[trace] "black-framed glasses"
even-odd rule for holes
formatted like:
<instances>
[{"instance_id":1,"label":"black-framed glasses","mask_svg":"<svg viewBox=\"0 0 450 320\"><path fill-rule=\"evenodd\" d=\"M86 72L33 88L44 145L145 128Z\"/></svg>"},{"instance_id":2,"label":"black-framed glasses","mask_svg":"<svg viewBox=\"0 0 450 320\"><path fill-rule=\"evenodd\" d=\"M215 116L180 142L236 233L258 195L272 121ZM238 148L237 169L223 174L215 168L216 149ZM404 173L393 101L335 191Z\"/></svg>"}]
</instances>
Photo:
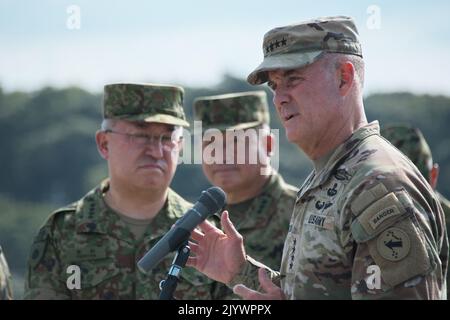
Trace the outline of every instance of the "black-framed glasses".
<instances>
[{"instance_id":1,"label":"black-framed glasses","mask_svg":"<svg viewBox=\"0 0 450 320\"><path fill-rule=\"evenodd\" d=\"M132 144L136 146L141 147L148 145L156 145L162 148L167 151L171 151L175 148L177 144L181 139L177 134L171 133L165 133L158 135L154 135L139 133L134 134L132 133L127 133L116 131L111 129L107 129L103 131L106 133L111 133L127 137L128 141Z\"/></svg>"}]
</instances>

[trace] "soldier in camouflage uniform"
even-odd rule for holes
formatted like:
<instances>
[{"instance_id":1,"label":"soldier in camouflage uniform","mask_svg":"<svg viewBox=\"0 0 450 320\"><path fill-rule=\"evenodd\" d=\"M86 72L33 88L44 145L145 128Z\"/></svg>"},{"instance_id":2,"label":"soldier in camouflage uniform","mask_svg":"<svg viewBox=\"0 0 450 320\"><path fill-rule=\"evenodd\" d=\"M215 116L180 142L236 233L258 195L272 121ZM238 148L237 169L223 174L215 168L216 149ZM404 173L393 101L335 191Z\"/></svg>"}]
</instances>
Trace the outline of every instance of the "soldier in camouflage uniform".
<instances>
[{"instance_id":1,"label":"soldier in camouflage uniform","mask_svg":"<svg viewBox=\"0 0 450 320\"><path fill-rule=\"evenodd\" d=\"M12 300L13 298L12 287L12 283L11 276L8 265L1 246L0 247L0 300Z\"/></svg>"},{"instance_id":2,"label":"soldier in camouflage uniform","mask_svg":"<svg viewBox=\"0 0 450 320\"><path fill-rule=\"evenodd\" d=\"M280 272L271 272L273 283L264 268L257 269L261 264L246 256L242 238L226 214L222 215L223 232L207 223L201 224L202 233L194 230L192 236L195 241L189 263L210 277L234 287L234 292L248 299L446 299L446 277L449 250L443 212L438 200L430 186L410 160L380 136L378 122L367 123L363 103L364 64L356 27L352 19L347 17L327 17L271 30L265 35L263 44L264 60L247 79L252 84L268 83L274 93L274 102L289 141L299 146L313 162L314 169L301 187L297 198L284 248ZM252 280L258 272L261 287Z\"/></svg>"},{"instance_id":3,"label":"soldier in camouflage uniform","mask_svg":"<svg viewBox=\"0 0 450 320\"><path fill-rule=\"evenodd\" d=\"M101 156L108 161L109 177L78 201L52 213L35 238L31 249L25 286L25 299L158 299L160 291L158 285L166 276L174 255L169 256L153 270L146 273L139 271L136 263L171 227L192 205L168 187L175 172L182 141L182 127L188 126L183 109L183 89L175 86L124 83L107 85L104 89L103 113L104 117L101 130L96 133L97 147ZM185 268L175 296L179 299L211 299L211 281L191 268ZM76 272L71 265L79 268L80 282L76 280Z\"/></svg>"},{"instance_id":4,"label":"soldier in camouflage uniform","mask_svg":"<svg viewBox=\"0 0 450 320\"><path fill-rule=\"evenodd\" d=\"M227 147L233 147L235 156L239 152L257 154L264 158L251 164L250 157L246 157L244 164L238 164L237 155L227 164L223 158L216 163L208 164L204 159L202 166L205 175L212 184L220 187L227 193L227 204L225 208L236 223L236 228L246 238L245 247L247 253L272 268L276 268L280 265L284 242L288 230L289 222L298 189L284 182L283 178L270 165L267 160L272 151L274 144L274 137L270 132L269 126L270 118L265 91L252 91L254 92L235 93L216 96L200 97L194 101L194 120L201 121L203 131L207 133L211 129L217 129L222 132L224 145L223 155L226 155ZM227 133L237 137L234 145L228 146L226 137ZM228 293L227 298L236 298L228 287L222 285L221 290ZM249 138L259 137L258 141L249 142L244 146L245 132ZM210 144L203 142L203 151ZM243 142L239 151L239 138ZM250 130L254 132L254 136L249 134ZM268 238L272 241L261 241Z\"/></svg>"},{"instance_id":5,"label":"soldier in camouflage uniform","mask_svg":"<svg viewBox=\"0 0 450 320\"><path fill-rule=\"evenodd\" d=\"M437 163L433 163L432 153L428 144L420 130L409 125L403 124L390 124L381 129L381 135L391 142L396 147L401 151L414 163L421 173L427 180L432 188L434 189L436 194L443 209L445 217L447 233L450 227L450 201L437 191L436 189L439 173L439 167ZM447 271L447 300L449 297L449 289L450 273Z\"/></svg>"}]
</instances>

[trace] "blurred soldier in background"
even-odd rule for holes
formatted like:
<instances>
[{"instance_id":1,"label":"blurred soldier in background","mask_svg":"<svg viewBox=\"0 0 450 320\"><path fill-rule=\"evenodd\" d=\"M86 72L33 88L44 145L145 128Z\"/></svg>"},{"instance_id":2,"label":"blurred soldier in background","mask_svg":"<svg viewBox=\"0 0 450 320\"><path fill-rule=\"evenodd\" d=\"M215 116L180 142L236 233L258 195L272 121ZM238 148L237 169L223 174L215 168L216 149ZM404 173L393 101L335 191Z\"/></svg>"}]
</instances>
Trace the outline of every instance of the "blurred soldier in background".
<instances>
[{"instance_id":1,"label":"blurred soldier in background","mask_svg":"<svg viewBox=\"0 0 450 320\"><path fill-rule=\"evenodd\" d=\"M354 21L348 17L337 16L321 18L272 29L264 35L263 46L264 61L248 76L248 82L255 85L267 82L274 94L274 103L289 141L301 148L314 164L314 169L301 187L297 197L285 245L279 274L263 266L246 254L243 238L224 211L221 221L224 232L207 222L200 224L202 232L194 230L189 264L210 277L234 288L234 292L246 299L446 299L446 276L449 250L443 211L433 190L410 160L380 136L378 122L367 123L363 102L364 64L358 33ZM257 272L259 276L259 283L253 281Z\"/></svg>"},{"instance_id":2,"label":"blurred soldier in background","mask_svg":"<svg viewBox=\"0 0 450 320\"><path fill-rule=\"evenodd\" d=\"M218 130L222 133L223 149L222 156L213 163L204 158L202 164L203 171L211 184L221 187L227 193L227 204L226 209L236 224L236 228L246 238L245 248L247 253L272 268L278 268L281 262L284 241L288 230L290 218L298 189L284 182L283 178L270 166L269 159L275 148L275 137L270 131L270 118L265 91L254 91L196 98L194 102L194 119L202 122L203 132L213 128ZM216 141L209 140L207 131L205 137L208 142L203 142L204 157L206 148ZM232 291L223 284L220 289L227 293L227 298L233 297ZM243 161L239 161L239 153L244 157ZM250 160L254 156L256 161Z\"/></svg>"},{"instance_id":3,"label":"blurred soldier in background","mask_svg":"<svg viewBox=\"0 0 450 320\"><path fill-rule=\"evenodd\" d=\"M10 271L5 257L3 253L2 247L0 245L0 300L12 300L13 298L12 287L12 281Z\"/></svg>"},{"instance_id":4,"label":"blurred soldier in background","mask_svg":"<svg viewBox=\"0 0 450 320\"><path fill-rule=\"evenodd\" d=\"M171 227L191 205L169 187L175 172L182 142L182 127L188 126L183 109L183 89L175 86L125 83L106 85L104 89L103 112L104 119L101 128L96 134L96 142L99 153L108 163L109 177L77 202L53 212L35 237L30 254L25 284L25 299L156 299L160 296L159 283L165 277L173 259L169 256L153 270L145 274L138 269L136 263ZM179 299L211 299L211 281L193 269L185 269L175 297Z\"/></svg>"},{"instance_id":5,"label":"blurred soldier in background","mask_svg":"<svg viewBox=\"0 0 450 320\"><path fill-rule=\"evenodd\" d=\"M421 131L419 129L406 124L392 124L384 126L381 130L381 134L408 157L416 166L425 178L426 178L437 195L444 212L446 221L447 234L450 226L450 201L436 190L439 173L439 165L433 162L431 150ZM449 285L450 275L447 271L447 299L449 299Z\"/></svg>"}]
</instances>

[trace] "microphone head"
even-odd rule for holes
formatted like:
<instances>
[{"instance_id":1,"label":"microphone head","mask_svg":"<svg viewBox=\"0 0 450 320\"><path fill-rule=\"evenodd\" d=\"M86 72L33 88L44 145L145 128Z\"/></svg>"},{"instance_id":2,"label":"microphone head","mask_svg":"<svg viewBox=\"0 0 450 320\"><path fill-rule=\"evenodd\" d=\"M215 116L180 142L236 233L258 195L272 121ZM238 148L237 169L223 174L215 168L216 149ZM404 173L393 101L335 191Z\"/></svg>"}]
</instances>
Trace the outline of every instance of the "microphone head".
<instances>
[{"instance_id":1,"label":"microphone head","mask_svg":"<svg viewBox=\"0 0 450 320\"><path fill-rule=\"evenodd\" d=\"M220 188L215 186L207 189L208 190L203 191L199 199L198 198L198 202L202 203L208 210L208 212L214 213L220 210L225 206L226 200L226 195L224 191Z\"/></svg>"}]
</instances>

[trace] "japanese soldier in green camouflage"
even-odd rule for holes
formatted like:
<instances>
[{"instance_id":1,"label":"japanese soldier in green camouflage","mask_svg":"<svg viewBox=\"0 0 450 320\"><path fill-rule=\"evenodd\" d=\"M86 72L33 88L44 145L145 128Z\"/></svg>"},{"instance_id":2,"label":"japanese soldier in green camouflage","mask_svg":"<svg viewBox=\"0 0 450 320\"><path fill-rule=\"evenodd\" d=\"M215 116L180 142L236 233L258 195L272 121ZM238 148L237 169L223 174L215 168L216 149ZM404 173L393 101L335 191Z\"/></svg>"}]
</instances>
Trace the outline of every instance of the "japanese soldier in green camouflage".
<instances>
[{"instance_id":1,"label":"japanese soldier in green camouflage","mask_svg":"<svg viewBox=\"0 0 450 320\"><path fill-rule=\"evenodd\" d=\"M25 299L157 299L160 295L159 282L165 278L174 256L169 256L154 269L146 273L139 271L136 263L171 227L191 205L169 187L175 172L182 141L182 128L188 126L183 109L183 89L175 86L147 84L117 83L104 86L103 119L101 129L95 134L98 151L108 164L109 177L79 200L52 213L34 239L31 249L25 286ZM211 281L191 268L186 268L174 297L180 299L211 299Z\"/></svg>"},{"instance_id":2,"label":"japanese soldier in green camouflage","mask_svg":"<svg viewBox=\"0 0 450 320\"><path fill-rule=\"evenodd\" d=\"M12 288L12 281L10 271L5 257L1 245L0 248L0 300L11 300L13 299Z\"/></svg>"},{"instance_id":3,"label":"japanese soldier in green camouflage","mask_svg":"<svg viewBox=\"0 0 450 320\"><path fill-rule=\"evenodd\" d=\"M322 18L273 29L264 35L263 48L264 60L247 78L251 84L267 83L272 90L275 107L286 132L287 139L300 148L314 164L314 169L300 188L292 215L279 272L271 271L246 254L243 238L234 227L227 214L222 214L223 232L206 222L201 225L202 232L193 230L192 235L195 245L188 263L212 278L234 287L234 292L246 299L446 299L446 278L449 251L443 210L433 190L410 160L380 136L378 121L367 123L363 101L364 64L357 30L352 18L339 16ZM256 273L259 277L259 283L253 280Z\"/></svg>"},{"instance_id":4,"label":"japanese soldier in green camouflage","mask_svg":"<svg viewBox=\"0 0 450 320\"><path fill-rule=\"evenodd\" d=\"M391 124L381 128L381 135L387 139L396 147L401 151L414 163L421 173L427 180L432 188L434 189L442 207L445 215L447 234L450 227L450 201L437 191L436 189L439 173L439 165L433 162L431 150L421 131L417 128L404 124ZM447 271L447 300L449 297L449 287L450 275Z\"/></svg>"},{"instance_id":5,"label":"japanese soldier in green camouflage","mask_svg":"<svg viewBox=\"0 0 450 320\"><path fill-rule=\"evenodd\" d=\"M211 184L221 187L227 194L227 204L226 209L236 223L236 227L245 238L246 252L251 256L263 262L272 268L278 268L281 262L284 240L288 230L289 222L298 189L284 182L283 178L271 166L268 160L274 150L275 138L270 131L269 124L270 118L266 95L264 91L247 92L197 98L194 102L194 119L201 122L204 134L202 167L205 174ZM222 156L208 161L208 148L216 141L208 137L209 132L220 134L222 138ZM229 291L228 297L237 297L223 284L220 289L224 292ZM239 153L244 156L243 161L239 161Z\"/></svg>"}]
</instances>

